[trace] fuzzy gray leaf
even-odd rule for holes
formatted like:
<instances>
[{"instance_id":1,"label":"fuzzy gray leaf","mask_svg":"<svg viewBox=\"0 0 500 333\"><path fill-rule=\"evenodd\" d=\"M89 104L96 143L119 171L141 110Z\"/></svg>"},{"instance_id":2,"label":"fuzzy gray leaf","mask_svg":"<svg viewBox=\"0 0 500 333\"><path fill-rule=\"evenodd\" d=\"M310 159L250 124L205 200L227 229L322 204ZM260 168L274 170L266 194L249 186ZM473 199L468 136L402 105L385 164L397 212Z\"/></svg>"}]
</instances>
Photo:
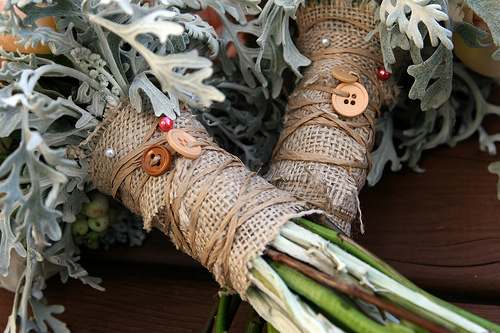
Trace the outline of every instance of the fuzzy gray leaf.
<instances>
[{"instance_id":1,"label":"fuzzy gray leaf","mask_svg":"<svg viewBox=\"0 0 500 333\"><path fill-rule=\"evenodd\" d=\"M174 95L169 93L168 96L158 89L147 77L148 72L143 72L134 78L129 90L130 101L133 107L139 112L141 112L143 103L141 93L143 93L149 98L156 116L160 117L163 115L168 117L174 120L180 113L179 101L177 99Z\"/></svg>"},{"instance_id":2,"label":"fuzzy gray leaf","mask_svg":"<svg viewBox=\"0 0 500 333\"><path fill-rule=\"evenodd\" d=\"M453 21L453 32L462 38L467 46L472 47L482 47L490 45L481 41L490 35L486 32L468 23L460 21Z\"/></svg>"},{"instance_id":3,"label":"fuzzy gray leaf","mask_svg":"<svg viewBox=\"0 0 500 333\"><path fill-rule=\"evenodd\" d=\"M402 167L402 165L395 149L393 141L393 132L394 130L392 117L388 116L380 118L376 125L376 132L382 134L382 138L378 146L370 155L372 163L370 172L367 177L368 184L373 187L381 178L386 165L390 162L392 171L399 171Z\"/></svg>"},{"instance_id":4,"label":"fuzzy gray leaf","mask_svg":"<svg viewBox=\"0 0 500 333\"><path fill-rule=\"evenodd\" d=\"M67 327L65 323L53 317L53 314L60 314L64 312L64 307L61 305L48 305L44 302L39 301L34 299L30 299L30 304L33 310L34 316L36 319L36 326L40 332L48 332L48 326L53 332L64 333L70 333L70 331Z\"/></svg>"},{"instance_id":5,"label":"fuzzy gray leaf","mask_svg":"<svg viewBox=\"0 0 500 333\"><path fill-rule=\"evenodd\" d=\"M493 38L495 45L500 46L500 21L498 17L498 13L500 13L500 1L482 0L465 0L468 6L480 17L486 22ZM500 51L498 50L493 54L493 58L500 61Z\"/></svg>"},{"instance_id":6,"label":"fuzzy gray leaf","mask_svg":"<svg viewBox=\"0 0 500 333\"><path fill-rule=\"evenodd\" d=\"M408 73L416 79L409 93L410 99L422 99L421 109L425 110L438 107L447 100L451 92L452 87L453 65L453 53L441 43L432 56L422 63L417 65L412 65L408 67ZM436 74L439 68L441 71L437 79L429 86L430 81Z\"/></svg>"},{"instance_id":7,"label":"fuzzy gray leaf","mask_svg":"<svg viewBox=\"0 0 500 333\"><path fill-rule=\"evenodd\" d=\"M294 19L296 10L304 1L293 1L289 0L283 2L269 1L264 8L258 20L263 24L263 30L257 42L261 47L258 64L260 68L262 60L270 57L280 57L276 59L271 59L272 64L276 64L284 62L294 73L298 78L302 77L299 68L310 65L310 60L299 52L294 44L290 35L289 23L290 19ZM272 80L277 77L281 77L282 67L275 72L270 73L269 78ZM273 87L280 83L278 82L273 82ZM277 97L276 89L272 97ZM271 52L266 51L271 48Z\"/></svg>"}]
</instances>

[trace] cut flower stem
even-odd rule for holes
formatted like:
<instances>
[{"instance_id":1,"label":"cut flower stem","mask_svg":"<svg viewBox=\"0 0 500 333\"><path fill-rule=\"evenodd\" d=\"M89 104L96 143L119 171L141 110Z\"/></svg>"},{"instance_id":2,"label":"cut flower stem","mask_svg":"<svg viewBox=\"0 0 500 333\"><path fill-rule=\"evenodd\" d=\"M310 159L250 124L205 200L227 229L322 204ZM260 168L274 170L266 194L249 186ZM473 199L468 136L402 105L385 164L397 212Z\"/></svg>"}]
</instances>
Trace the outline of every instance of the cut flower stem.
<instances>
[{"instance_id":1,"label":"cut flower stem","mask_svg":"<svg viewBox=\"0 0 500 333\"><path fill-rule=\"evenodd\" d=\"M486 329L495 332L500 332L500 326L451 304L421 289L414 284L398 272L372 253L341 233L332 230L319 225L303 218L300 218L295 221L308 230L317 234L340 247L350 254L354 256L373 267L408 288L426 297L434 302L438 305L443 307L469 320L474 323L484 327Z\"/></svg>"}]
</instances>

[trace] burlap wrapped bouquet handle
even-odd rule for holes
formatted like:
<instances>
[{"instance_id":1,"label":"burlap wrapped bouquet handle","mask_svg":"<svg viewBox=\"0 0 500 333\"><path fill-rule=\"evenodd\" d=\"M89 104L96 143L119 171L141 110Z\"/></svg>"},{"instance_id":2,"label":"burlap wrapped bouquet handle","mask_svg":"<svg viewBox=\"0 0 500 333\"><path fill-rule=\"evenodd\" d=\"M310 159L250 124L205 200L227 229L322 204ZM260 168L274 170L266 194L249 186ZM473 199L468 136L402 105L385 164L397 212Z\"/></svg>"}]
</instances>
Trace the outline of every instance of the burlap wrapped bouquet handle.
<instances>
[{"instance_id":1,"label":"burlap wrapped bouquet handle","mask_svg":"<svg viewBox=\"0 0 500 333\"><path fill-rule=\"evenodd\" d=\"M369 153L374 143L374 126L383 103L392 103L398 91L393 80L381 81L378 77L378 71L383 65L380 43L376 37L366 42L366 35L375 28L375 10L372 6L351 4L341 0L337 1L306 1L306 6L298 9L296 22L300 33L296 44L301 53L308 57L312 62L289 98L281 136L273 154L271 167L266 179L280 188L288 191L308 202L311 206L325 210L333 222L347 234L350 234L351 226L359 211L358 194L365 182L370 164ZM369 103L364 112L354 117L347 117L338 113L332 105L332 96L340 93L336 87L342 82L332 75L332 68L343 65L359 77L358 82L368 91Z\"/></svg>"},{"instance_id":2,"label":"burlap wrapped bouquet handle","mask_svg":"<svg viewBox=\"0 0 500 333\"><path fill-rule=\"evenodd\" d=\"M141 156L145 150L153 145L168 145L163 131L157 126L158 120L148 106L139 114L126 99L122 104L108 114L102 125L94 134L94 142L89 169L90 176L96 187L102 192L113 196L134 212L143 217L146 229L159 228L169 235L176 246L200 262L212 272L220 285L236 291L245 299L245 292L250 284L247 275L251 260L264 252L268 244L279 234L281 226L291 218L311 213L307 205L284 191L278 189L246 168L240 160L217 146L209 136L201 124L184 108L182 115L174 121L174 128L182 129L197 140L190 145L200 145L202 153L198 158L188 158L178 154L173 155L171 166L167 172L157 177L148 175L141 166ZM105 155L110 148L115 152L114 156Z\"/></svg>"}]
</instances>

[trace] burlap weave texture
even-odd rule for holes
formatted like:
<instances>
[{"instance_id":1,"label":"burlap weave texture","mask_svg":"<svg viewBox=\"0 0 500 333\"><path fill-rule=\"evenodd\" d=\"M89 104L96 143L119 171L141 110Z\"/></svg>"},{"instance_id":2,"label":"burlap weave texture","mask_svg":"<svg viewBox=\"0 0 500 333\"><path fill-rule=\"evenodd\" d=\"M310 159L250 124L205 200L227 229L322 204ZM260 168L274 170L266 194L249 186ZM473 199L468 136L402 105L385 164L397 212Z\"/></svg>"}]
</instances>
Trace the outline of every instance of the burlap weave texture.
<instances>
[{"instance_id":1,"label":"burlap weave texture","mask_svg":"<svg viewBox=\"0 0 500 333\"><path fill-rule=\"evenodd\" d=\"M119 187L116 197L133 211L143 217L146 229L159 228L169 235L176 246L189 254L210 270L220 284L238 292L243 298L250 283L247 277L251 259L262 254L270 242L279 234L280 228L290 218L307 214L309 209L304 202L299 201L286 192L278 189L247 169L240 160L216 146L200 123L185 109L181 116L174 121L176 128L183 129L197 139L197 143L202 147L202 155L196 159L191 159L175 154L168 172L158 177L148 176L140 166L135 167ZM91 158L89 169L92 181L101 192L112 195L114 169L132 151L143 143L145 137L157 120L150 109L138 114L126 100L118 109L106 118L104 129L100 130ZM166 135L158 129L145 142L151 142ZM108 147L116 150L116 157L110 158L103 154ZM134 195L139 187L138 198L134 201Z\"/></svg>"},{"instance_id":2,"label":"burlap weave texture","mask_svg":"<svg viewBox=\"0 0 500 333\"><path fill-rule=\"evenodd\" d=\"M273 156L270 170L266 177L270 182L306 201L313 207L325 210L336 225L348 235L351 231L351 225L360 212L358 195L365 182L369 167L369 153L374 143L374 125L379 115L381 105L394 102L397 91L395 84L392 80L382 82L377 77L378 68L383 67L380 44L377 38L366 41L366 35L376 27L374 8L366 5L355 5L340 1L310 1L296 13L299 36L296 43L299 51L312 60L311 65L304 71L304 75L290 96L283 123L283 131ZM334 66L345 66L359 75L359 83L365 87L369 96L369 105L362 114L352 118L344 117L335 111L331 102L332 89L342 82L333 77L331 71Z\"/></svg>"}]
</instances>

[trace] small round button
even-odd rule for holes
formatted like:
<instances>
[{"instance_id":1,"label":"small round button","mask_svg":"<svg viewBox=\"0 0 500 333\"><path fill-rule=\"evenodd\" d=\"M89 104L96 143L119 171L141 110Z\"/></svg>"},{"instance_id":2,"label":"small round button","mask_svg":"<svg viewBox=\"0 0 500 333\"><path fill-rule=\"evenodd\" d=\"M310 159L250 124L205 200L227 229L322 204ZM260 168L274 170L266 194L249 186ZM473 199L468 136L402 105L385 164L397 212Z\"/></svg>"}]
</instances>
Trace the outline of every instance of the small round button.
<instances>
[{"instance_id":1,"label":"small round button","mask_svg":"<svg viewBox=\"0 0 500 333\"><path fill-rule=\"evenodd\" d=\"M167 140L171 147L180 154L186 157L195 159L201 155L201 146L196 146L191 147L187 144L197 141L192 136L185 132L181 130L177 129L171 129L166 135Z\"/></svg>"},{"instance_id":2,"label":"small round button","mask_svg":"<svg viewBox=\"0 0 500 333\"><path fill-rule=\"evenodd\" d=\"M357 81L358 81L358 75L354 74L353 70L345 66L334 66L331 71L334 78L346 83L353 83Z\"/></svg>"},{"instance_id":3,"label":"small round button","mask_svg":"<svg viewBox=\"0 0 500 333\"><path fill-rule=\"evenodd\" d=\"M164 146L158 145L153 145L148 148L144 152L142 157L141 162L142 167L146 173L150 175L155 177L160 176L166 172L169 168L171 163L172 158L170 153Z\"/></svg>"},{"instance_id":4,"label":"small round button","mask_svg":"<svg viewBox=\"0 0 500 333\"><path fill-rule=\"evenodd\" d=\"M336 111L340 114L347 117L354 117L364 112L368 104L369 99L368 94L365 88L359 83L355 82L356 83L342 83L337 86L336 89L350 93L348 97L343 97L332 93L332 103Z\"/></svg>"}]
</instances>

